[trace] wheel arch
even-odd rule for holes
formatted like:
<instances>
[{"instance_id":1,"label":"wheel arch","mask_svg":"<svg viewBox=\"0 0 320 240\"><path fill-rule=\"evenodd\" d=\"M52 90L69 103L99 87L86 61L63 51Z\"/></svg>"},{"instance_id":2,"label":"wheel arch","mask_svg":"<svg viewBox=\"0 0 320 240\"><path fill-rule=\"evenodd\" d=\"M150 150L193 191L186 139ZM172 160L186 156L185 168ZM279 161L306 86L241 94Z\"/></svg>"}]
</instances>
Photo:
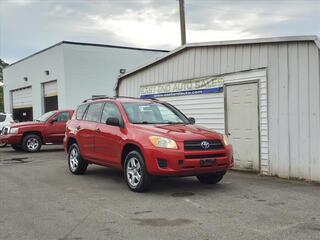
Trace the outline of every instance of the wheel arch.
<instances>
[{"instance_id":1,"label":"wheel arch","mask_svg":"<svg viewBox=\"0 0 320 240\"><path fill-rule=\"evenodd\" d=\"M75 143L78 144L76 139L74 137L70 137L68 140L67 145L67 151L69 151L70 146Z\"/></svg>"},{"instance_id":2,"label":"wheel arch","mask_svg":"<svg viewBox=\"0 0 320 240\"><path fill-rule=\"evenodd\" d=\"M133 143L129 142L131 143L126 143L123 148L121 154L121 165L122 169L124 166L124 162L126 157L128 153L135 150L138 151L143 157L143 153L140 146L137 144Z\"/></svg>"},{"instance_id":3,"label":"wheel arch","mask_svg":"<svg viewBox=\"0 0 320 240\"><path fill-rule=\"evenodd\" d=\"M39 136L41 140L41 141L44 145L44 139L42 133L39 131L28 131L24 132L22 136L21 142L21 144L25 136L26 137L28 135L34 134L35 135Z\"/></svg>"}]
</instances>

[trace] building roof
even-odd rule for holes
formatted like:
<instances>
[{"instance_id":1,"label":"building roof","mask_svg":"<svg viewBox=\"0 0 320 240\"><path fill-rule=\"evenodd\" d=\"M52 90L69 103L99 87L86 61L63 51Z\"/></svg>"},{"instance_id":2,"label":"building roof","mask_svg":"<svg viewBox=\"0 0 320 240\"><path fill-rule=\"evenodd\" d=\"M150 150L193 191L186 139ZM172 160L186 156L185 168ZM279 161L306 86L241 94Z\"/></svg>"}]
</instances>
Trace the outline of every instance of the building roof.
<instances>
[{"instance_id":1,"label":"building roof","mask_svg":"<svg viewBox=\"0 0 320 240\"><path fill-rule=\"evenodd\" d=\"M159 52L170 52L167 50L156 49L144 48L131 47L115 45L104 44L90 43L80 42L66 41L62 41L58 43L48 47L44 49L32 54L13 63L3 68L5 68L9 67L23 61L36 55L63 44L79 45L84 46L91 46L98 47L113 48L123 49L132 50L148 51Z\"/></svg>"},{"instance_id":2,"label":"building roof","mask_svg":"<svg viewBox=\"0 0 320 240\"><path fill-rule=\"evenodd\" d=\"M318 48L320 49L320 42L319 38L315 35L308 35L304 36L296 36L276 37L268 38L248 39L240 40L218 41L209 42L193 43L188 43L177 48L167 54L148 63L132 70L120 76L117 83L116 88L117 89L119 85L120 80L125 77L129 75L133 74L141 70L157 63L178 53L179 52L184 50L188 48L202 47L217 46L240 45L254 44L269 43L294 42L303 41L314 41Z\"/></svg>"}]
</instances>

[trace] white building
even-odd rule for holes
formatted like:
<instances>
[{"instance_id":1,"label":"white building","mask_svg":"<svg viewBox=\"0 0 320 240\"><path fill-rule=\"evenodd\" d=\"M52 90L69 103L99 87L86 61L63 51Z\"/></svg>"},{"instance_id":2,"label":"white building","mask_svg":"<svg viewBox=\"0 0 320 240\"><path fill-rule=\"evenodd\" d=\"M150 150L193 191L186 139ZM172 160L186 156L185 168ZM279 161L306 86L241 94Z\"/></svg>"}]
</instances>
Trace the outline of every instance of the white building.
<instances>
[{"instance_id":1,"label":"white building","mask_svg":"<svg viewBox=\"0 0 320 240\"><path fill-rule=\"evenodd\" d=\"M120 73L120 69L128 70L138 66L161 56L167 51L151 49L146 49L107 45L63 41L55 45L34 54L4 68L4 100L6 112L12 112L15 118L21 120L30 120L50 110L71 108L75 108L81 101L92 96L101 94L113 96L114 86Z\"/></svg>"},{"instance_id":2,"label":"white building","mask_svg":"<svg viewBox=\"0 0 320 240\"><path fill-rule=\"evenodd\" d=\"M119 95L125 95L137 97L155 97L173 104L183 111L187 116L196 118L196 122L207 127L228 135L234 148L235 168L254 171L270 175L274 175L320 181L320 40L315 36L299 36L289 37L187 44L150 63L125 74L119 78L116 90Z\"/></svg>"}]
</instances>

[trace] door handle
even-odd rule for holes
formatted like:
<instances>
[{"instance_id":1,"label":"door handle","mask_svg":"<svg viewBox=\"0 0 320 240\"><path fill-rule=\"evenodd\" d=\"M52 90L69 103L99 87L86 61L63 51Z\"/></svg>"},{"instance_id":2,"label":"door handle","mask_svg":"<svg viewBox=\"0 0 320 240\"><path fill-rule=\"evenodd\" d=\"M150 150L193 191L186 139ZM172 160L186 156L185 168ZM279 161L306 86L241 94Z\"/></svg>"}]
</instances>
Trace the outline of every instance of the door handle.
<instances>
[{"instance_id":1,"label":"door handle","mask_svg":"<svg viewBox=\"0 0 320 240\"><path fill-rule=\"evenodd\" d=\"M98 128L97 127L96 132L101 132L100 128Z\"/></svg>"},{"instance_id":2,"label":"door handle","mask_svg":"<svg viewBox=\"0 0 320 240\"><path fill-rule=\"evenodd\" d=\"M77 126L76 129L79 130L82 128L79 126Z\"/></svg>"},{"instance_id":3,"label":"door handle","mask_svg":"<svg viewBox=\"0 0 320 240\"><path fill-rule=\"evenodd\" d=\"M232 134L228 132L226 135L229 136Z\"/></svg>"}]
</instances>

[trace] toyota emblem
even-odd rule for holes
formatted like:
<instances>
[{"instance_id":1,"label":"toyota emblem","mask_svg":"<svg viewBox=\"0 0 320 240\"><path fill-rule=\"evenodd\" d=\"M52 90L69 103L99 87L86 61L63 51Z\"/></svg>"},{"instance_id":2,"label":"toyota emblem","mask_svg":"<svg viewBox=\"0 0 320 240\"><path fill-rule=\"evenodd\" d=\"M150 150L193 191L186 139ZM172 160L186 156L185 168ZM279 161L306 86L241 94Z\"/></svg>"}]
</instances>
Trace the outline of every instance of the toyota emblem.
<instances>
[{"instance_id":1,"label":"toyota emblem","mask_svg":"<svg viewBox=\"0 0 320 240\"><path fill-rule=\"evenodd\" d=\"M207 141L202 141L201 143L201 147L204 149L208 149L210 147L210 143Z\"/></svg>"}]
</instances>

